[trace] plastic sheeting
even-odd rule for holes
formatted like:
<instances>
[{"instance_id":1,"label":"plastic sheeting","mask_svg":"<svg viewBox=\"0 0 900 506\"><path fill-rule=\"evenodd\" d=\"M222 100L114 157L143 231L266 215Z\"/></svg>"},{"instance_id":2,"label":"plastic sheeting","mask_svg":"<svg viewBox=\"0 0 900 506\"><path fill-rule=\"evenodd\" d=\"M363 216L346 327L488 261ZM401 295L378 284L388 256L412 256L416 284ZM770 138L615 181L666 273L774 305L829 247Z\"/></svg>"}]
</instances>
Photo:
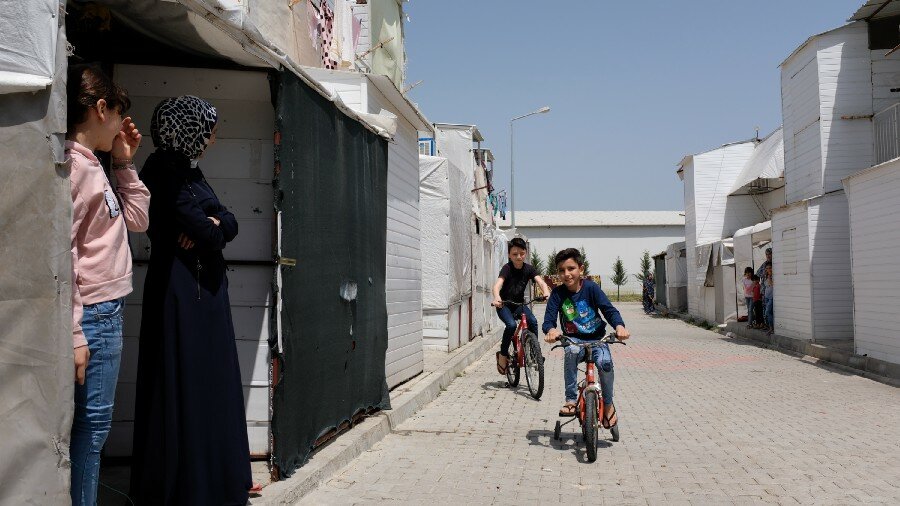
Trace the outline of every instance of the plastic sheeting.
<instances>
[{"instance_id":1,"label":"plastic sheeting","mask_svg":"<svg viewBox=\"0 0 900 506\"><path fill-rule=\"evenodd\" d=\"M0 504L70 504L69 491L70 464L68 450L73 411L73 362L71 330L71 191L63 148L66 117L65 79L66 57L63 21L61 15L53 23L55 47L50 53L49 74L55 76L50 88L31 93L0 94L0 147L4 161L0 168L0 262L0 343L0 456ZM4 14L0 34L6 39L10 36L7 12L50 4L48 2L0 2ZM15 31L27 39L33 31L46 29L43 20L34 27L22 23L36 18L21 18ZM23 53L36 49L23 46L31 41L18 39L16 52ZM5 46L0 58L8 57Z\"/></svg>"},{"instance_id":2,"label":"plastic sheeting","mask_svg":"<svg viewBox=\"0 0 900 506\"><path fill-rule=\"evenodd\" d=\"M766 221L750 227L746 227L737 231L734 235L734 256L737 269L739 273L743 273L744 268L748 267L752 267L755 272L765 259L765 249L770 246L772 240L771 221Z\"/></svg>"},{"instance_id":3,"label":"plastic sheeting","mask_svg":"<svg viewBox=\"0 0 900 506\"><path fill-rule=\"evenodd\" d=\"M59 0L0 0L0 69L0 94L42 90L49 86L53 80L55 66L61 5ZM61 49L65 55L64 45Z\"/></svg>"},{"instance_id":4,"label":"plastic sheeting","mask_svg":"<svg viewBox=\"0 0 900 506\"><path fill-rule=\"evenodd\" d=\"M420 208L422 243L422 262L423 310L433 310L446 309L471 293L471 217L469 203L468 180L462 170L443 157L420 156Z\"/></svg>"},{"instance_id":5,"label":"plastic sheeting","mask_svg":"<svg viewBox=\"0 0 900 506\"><path fill-rule=\"evenodd\" d=\"M438 124L435 128L435 139L438 155L446 158L454 165L461 169L466 179L467 189L467 196L470 211L478 213L477 199L472 197L472 191L475 187L474 175L475 171L475 158L472 150L475 136L475 126L442 125Z\"/></svg>"},{"instance_id":6,"label":"plastic sheeting","mask_svg":"<svg viewBox=\"0 0 900 506\"><path fill-rule=\"evenodd\" d=\"M687 265L684 242L670 244L667 248L665 260L666 260L667 283L669 287L680 287L687 286Z\"/></svg>"},{"instance_id":7,"label":"plastic sheeting","mask_svg":"<svg viewBox=\"0 0 900 506\"><path fill-rule=\"evenodd\" d=\"M387 142L347 116L290 72L281 72L276 101L276 127L281 139L276 148L276 203L281 213L281 285L280 289L282 334L281 354L277 342L269 343L276 358L273 400L273 463L284 477L304 463L321 437L347 425L359 413L390 407L385 375L385 355L388 343L385 281L386 271Z\"/></svg>"},{"instance_id":8,"label":"plastic sheeting","mask_svg":"<svg viewBox=\"0 0 900 506\"><path fill-rule=\"evenodd\" d=\"M760 179L773 179L784 178L784 150L783 129L779 128L756 146L752 155L745 165L730 191L730 195L747 193L747 186Z\"/></svg>"},{"instance_id":9,"label":"plastic sheeting","mask_svg":"<svg viewBox=\"0 0 900 506\"><path fill-rule=\"evenodd\" d=\"M369 0L371 26L370 31L372 48L383 42L381 46L373 51L371 68L374 73L384 75L390 78L398 88L402 89L404 78L406 59L403 42L402 8L398 0Z\"/></svg>"}]
</instances>

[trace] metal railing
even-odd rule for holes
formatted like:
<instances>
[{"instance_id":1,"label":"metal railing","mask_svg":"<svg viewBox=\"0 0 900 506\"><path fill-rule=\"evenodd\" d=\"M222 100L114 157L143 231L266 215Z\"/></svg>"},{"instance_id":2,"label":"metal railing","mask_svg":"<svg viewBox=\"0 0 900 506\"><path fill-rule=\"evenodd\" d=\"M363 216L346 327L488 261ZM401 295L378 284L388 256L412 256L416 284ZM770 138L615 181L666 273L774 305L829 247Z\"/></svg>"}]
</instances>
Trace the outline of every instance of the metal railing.
<instances>
[{"instance_id":1,"label":"metal railing","mask_svg":"<svg viewBox=\"0 0 900 506\"><path fill-rule=\"evenodd\" d=\"M900 104L896 104L881 111L874 115L874 156L876 165L900 157Z\"/></svg>"}]
</instances>

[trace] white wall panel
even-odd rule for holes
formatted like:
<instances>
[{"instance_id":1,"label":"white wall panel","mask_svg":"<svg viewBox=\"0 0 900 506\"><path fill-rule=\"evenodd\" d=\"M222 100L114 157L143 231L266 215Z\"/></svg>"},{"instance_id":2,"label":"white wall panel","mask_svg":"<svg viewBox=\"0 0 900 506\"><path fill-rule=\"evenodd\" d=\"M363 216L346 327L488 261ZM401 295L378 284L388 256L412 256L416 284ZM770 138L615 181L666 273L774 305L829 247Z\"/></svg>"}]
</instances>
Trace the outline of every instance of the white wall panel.
<instances>
[{"instance_id":1,"label":"white wall panel","mask_svg":"<svg viewBox=\"0 0 900 506\"><path fill-rule=\"evenodd\" d=\"M895 160L847 180L846 185L849 205L852 257L852 277L854 301L854 333L856 353L895 363L900 363L900 313L895 304L897 288L900 284L900 264L896 260L900 245L900 226L897 217L900 212L900 161Z\"/></svg>"}]
</instances>

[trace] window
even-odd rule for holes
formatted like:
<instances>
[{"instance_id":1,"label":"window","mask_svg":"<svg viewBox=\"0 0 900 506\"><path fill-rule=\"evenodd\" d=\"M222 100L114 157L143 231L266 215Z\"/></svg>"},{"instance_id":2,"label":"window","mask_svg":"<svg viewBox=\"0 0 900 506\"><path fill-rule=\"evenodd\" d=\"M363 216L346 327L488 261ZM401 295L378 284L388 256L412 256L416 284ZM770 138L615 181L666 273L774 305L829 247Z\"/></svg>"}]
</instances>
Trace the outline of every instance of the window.
<instances>
[{"instance_id":1,"label":"window","mask_svg":"<svg viewBox=\"0 0 900 506\"><path fill-rule=\"evenodd\" d=\"M796 227L782 231L782 244L779 253L782 274L787 275L797 275L797 258L798 254L796 236Z\"/></svg>"},{"instance_id":2,"label":"window","mask_svg":"<svg viewBox=\"0 0 900 506\"><path fill-rule=\"evenodd\" d=\"M869 33L869 50L888 50L892 49L900 44L900 16L897 16L869 21L868 29Z\"/></svg>"}]
</instances>

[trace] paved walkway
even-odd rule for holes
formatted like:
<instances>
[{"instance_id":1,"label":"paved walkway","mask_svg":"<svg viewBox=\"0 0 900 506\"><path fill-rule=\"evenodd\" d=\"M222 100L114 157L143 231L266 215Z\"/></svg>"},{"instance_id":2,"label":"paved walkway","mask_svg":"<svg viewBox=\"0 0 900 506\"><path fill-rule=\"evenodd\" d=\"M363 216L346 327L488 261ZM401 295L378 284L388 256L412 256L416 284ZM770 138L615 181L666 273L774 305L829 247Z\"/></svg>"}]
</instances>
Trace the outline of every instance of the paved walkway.
<instances>
[{"instance_id":1,"label":"paved walkway","mask_svg":"<svg viewBox=\"0 0 900 506\"><path fill-rule=\"evenodd\" d=\"M304 498L302 504L372 504L390 502L425 504L535 504L539 503L630 504L756 504L762 502L786 504L828 504L869 503L900 504L900 390L861 377L807 363L798 358L731 339L675 320L643 316L637 304L624 304L620 307L634 337L628 347L615 346L616 398L622 436L621 442L600 441L596 463L586 463L577 425L566 426L562 442L551 439L562 397L562 356L559 349L549 355L545 344L547 387L540 403L529 398L523 380L519 390L509 390L496 372L492 352L474 364L438 398L318 490Z\"/></svg>"}]
</instances>

